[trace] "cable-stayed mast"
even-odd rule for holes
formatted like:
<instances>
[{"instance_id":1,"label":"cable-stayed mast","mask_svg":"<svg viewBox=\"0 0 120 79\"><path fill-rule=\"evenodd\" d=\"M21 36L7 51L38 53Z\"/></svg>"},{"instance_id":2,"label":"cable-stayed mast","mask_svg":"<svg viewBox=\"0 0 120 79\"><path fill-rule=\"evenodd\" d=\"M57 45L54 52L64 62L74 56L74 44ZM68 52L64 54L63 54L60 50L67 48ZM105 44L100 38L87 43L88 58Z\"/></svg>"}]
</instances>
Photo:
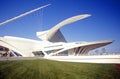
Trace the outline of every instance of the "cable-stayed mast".
<instances>
[{"instance_id":1,"label":"cable-stayed mast","mask_svg":"<svg viewBox=\"0 0 120 79\"><path fill-rule=\"evenodd\" d=\"M5 21L1 23L0 22L0 26L1 26L13 21L25 16L34 12L44 8L50 5L51 4L48 4L37 8L24 13L20 15L10 19Z\"/></svg>"}]
</instances>

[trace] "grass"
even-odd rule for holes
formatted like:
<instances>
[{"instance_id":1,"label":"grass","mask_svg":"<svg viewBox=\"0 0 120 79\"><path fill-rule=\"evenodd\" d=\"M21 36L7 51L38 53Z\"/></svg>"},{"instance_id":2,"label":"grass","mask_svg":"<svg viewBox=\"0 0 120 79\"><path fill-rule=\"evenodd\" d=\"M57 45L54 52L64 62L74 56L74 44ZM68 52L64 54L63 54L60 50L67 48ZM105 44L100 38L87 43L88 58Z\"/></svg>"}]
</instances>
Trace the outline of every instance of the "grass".
<instances>
[{"instance_id":1,"label":"grass","mask_svg":"<svg viewBox=\"0 0 120 79\"><path fill-rule=\"evenodd\" d=\"M120 79L120 74L116 69L114 65L110 64L94 64L80 63L60 62L56 61L44 60L22 60L20 61L0 61L0 79Z\"/></svg>"}]
</instances>

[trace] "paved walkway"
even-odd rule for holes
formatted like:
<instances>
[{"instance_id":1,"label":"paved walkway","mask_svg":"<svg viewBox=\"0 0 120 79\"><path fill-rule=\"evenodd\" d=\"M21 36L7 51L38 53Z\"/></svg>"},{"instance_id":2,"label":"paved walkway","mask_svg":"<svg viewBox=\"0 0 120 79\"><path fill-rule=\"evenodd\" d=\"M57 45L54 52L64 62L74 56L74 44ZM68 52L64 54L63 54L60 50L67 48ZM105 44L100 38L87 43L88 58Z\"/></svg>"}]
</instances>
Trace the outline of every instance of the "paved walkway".
<instances>
[{"instance_id":1,"label":"paved walkway","mask_svg":"<svg viewBox=\"0 0 120 79\"><path fill-rule=\"evenodd\" d=\"M42 57L0 57L0 61L4 61L9 60L11 61L16 60L32 60L41 59L45 59Z\"/></svg>"}]
</instances>

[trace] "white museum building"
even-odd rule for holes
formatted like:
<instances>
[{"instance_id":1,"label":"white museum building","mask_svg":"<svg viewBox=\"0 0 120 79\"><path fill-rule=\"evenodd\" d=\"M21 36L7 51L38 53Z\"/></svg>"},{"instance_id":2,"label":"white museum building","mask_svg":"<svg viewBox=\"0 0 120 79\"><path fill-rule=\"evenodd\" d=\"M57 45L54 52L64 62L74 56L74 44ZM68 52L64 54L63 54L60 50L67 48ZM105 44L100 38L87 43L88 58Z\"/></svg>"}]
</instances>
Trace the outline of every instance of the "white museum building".
<instances>
[{"instance_id":1,"label":"white museum building","mask_svg":"<svg viewBox=\"0 0 120 79\"><path fill-rule=\"evenodd\" d=\"M87 18L91 16L90 14L82 14L80 15L74 16L64 20L51 28L51 29L45 31L37 32L36 31L36 36L42 40L36 40L24 38L11 36L6 36L0 37L0 56L3 57L9 56L10 57L43 57L48 59L64 61L79 62L90 62L99 63L97 62L104 63L120 63L120 57L119 55L111 56L86 56L86 57L84 56L89 54L87 53L92 50L109 44L113 42L113 40L94 41L92 42L67 42L65 38L61 32L60 29L66 25L70 24L83 19ZM50 5L50 4L43 6L30 11L15 17L11 19L5 21L1 23L0 22L0 26L1 26L17 19L27 15L41 9L46 7Z\"/></svg>"}]
</instances>

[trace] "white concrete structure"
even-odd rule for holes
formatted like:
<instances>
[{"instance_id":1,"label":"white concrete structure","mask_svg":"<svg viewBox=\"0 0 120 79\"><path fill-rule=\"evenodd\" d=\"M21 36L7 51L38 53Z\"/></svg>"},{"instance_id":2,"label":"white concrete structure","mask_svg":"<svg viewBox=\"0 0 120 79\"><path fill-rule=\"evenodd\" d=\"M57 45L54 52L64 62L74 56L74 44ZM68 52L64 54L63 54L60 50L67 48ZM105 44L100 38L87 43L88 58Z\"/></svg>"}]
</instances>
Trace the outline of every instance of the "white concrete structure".
<instances>
[{"instance_id":1,"label":"white concrete structure","mask_svg":"<svg viewBox=\"0 0 120 79\"><path fill-rule=\"evenodd\" d=\"M76 62L89 63L102 63L115 64L120 64L120 55L98 55L94 56L96 55L93 55L89 56L58 56L46 57L47 59L52 60L60 61L69 62Z\"/></svg>"},{"instance_id":2,"label":"white concrete structure","mask_svg":"<svg viewBox=\"0 0 120 79\"><path fill-rule=\"evenodd\" d=\"M43 53L46 57L47 56L57 55L61 53L61 55L73 55L78 56L83 54L87 54L90 50L106 45L112 43L112 41L106 41L90 42L75 42L71 43L61 42L54 43L47 41L40 41L32 40L23 38L8 36L4 36L6 37L1 37L0 40L0 45L6 48L9 48L9 50L16 52L20 54L25 57L29 57L38 56L40 55L40 57Z\"/></svg>"},{"instance_id":3,"label":"white concrete structure","mask_svg":"<svg viewBox=\"0 0 120 79\"><path fill-rule=\"evenodd\" d=\"M78 42L68 43L62 34L60 30L60 28L66 25L88 17L92 15L88 14L83 14L81 15L74 16L63 21L58 24L49 30L41 32L37 32L36 34L38 38L42 39L42 41L23 38L18 37L8 36L0 37L0 45L1 49L4 48L5 48L9 49L9 53L10 52L15 56L32 57L38 56L42 56L46 58L51 59L50 57L53 57L52 60L53 58L57 60L58 59L60 58L57 58L57 59L54 57L62 56L62 58L67 56L74 56L74 59L76 55L76 58L80 57L80 55L84 55L88 53L89 51L99 47L104 46L113 42L113 40L102 41L88 42ZM13 20L16 20L14 19L15 18L11 19L2 23L0 23L0 25L6 24L7 23ZM45 7L48 6L47 4L46 6L44 6L34 10L30 10L33 12L37 10ZM22 16L24 15L28 15L25 13L30 13L28 12L24 13L26 14L22 14ZM20 18L20 16L17 16L17 18ZM68 58L69 60L69 57Z\"/></svg>"}]
</instances>

